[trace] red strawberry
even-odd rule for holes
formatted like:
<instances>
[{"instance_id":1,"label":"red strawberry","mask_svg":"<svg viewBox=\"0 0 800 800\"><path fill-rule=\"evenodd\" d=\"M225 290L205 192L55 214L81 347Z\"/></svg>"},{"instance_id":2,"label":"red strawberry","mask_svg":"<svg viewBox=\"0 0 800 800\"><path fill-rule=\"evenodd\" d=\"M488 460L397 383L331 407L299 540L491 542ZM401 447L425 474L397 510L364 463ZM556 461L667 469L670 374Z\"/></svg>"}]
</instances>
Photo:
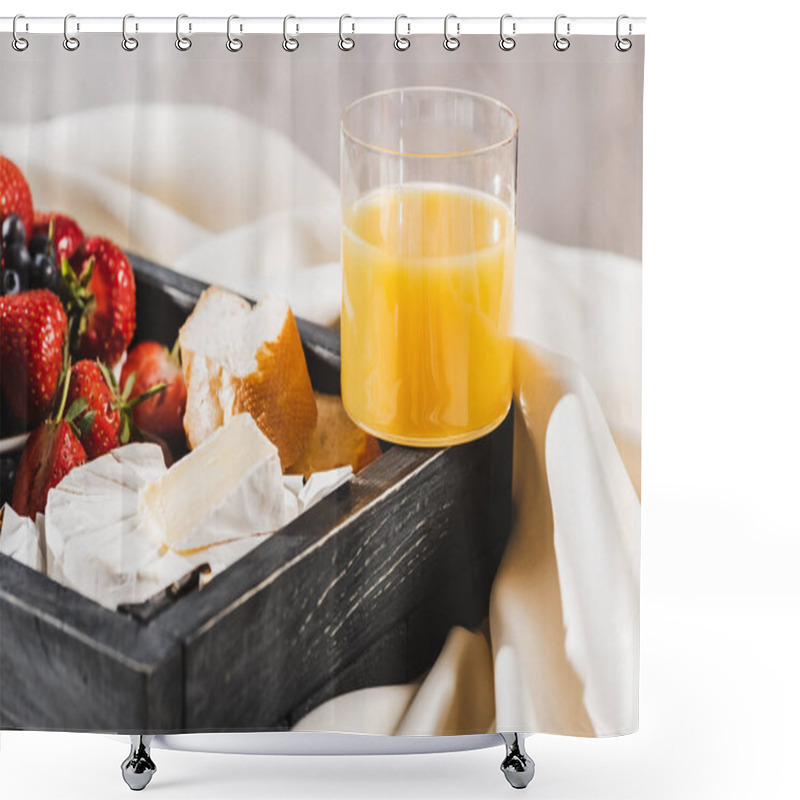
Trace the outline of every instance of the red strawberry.
<instances>
[{"instance_id":1,"label":"red strawberry","mask_svg":"<svg viewBox=\"0 0 800 800\"><path fill-rule=\"evenodd\" d=\"M36 513L44 513L49 490L57 485L71 469L86 462L86 454L78 438L69 422L65 420L57 421L47 421L34 430L30 435L18 466L11 505L18 514L35 519Z\"/></svg>"},{"instance_id":2,"label":"red strawberry","mask_svg":"<svg viewBox=\"0 0 800 800\"><path fill-rule=\"evenodd\" d=\"M61 262L67 286L67 307L71 321L76 320L76 326L72 332L75 351L79 358L97 359L111 366L117 362L130 344L135 329L135 285L133 271L123 251L107 238L93 237L83 241L67 262Z\"/></svg>"},{"instance_id":3,"label":"red strawberry","mask_svg":"<svg viewBox=\"0 0 800 800\"><path fill-rule=\"evenodd\" d=\"M40 289L19 294L0 296L0 389L7 405L15 417L31 426L39 423L47 416L55 395L63 362L64 343L67 333L67 318L59 299L48 290Z\"/></svg>"},{"instance_id":4,"label":"red strawberry","mask_svg":"<svg viewBox=\"0 0 800 800\"><path fill-rule=\"evenodd\" d=\"M187 393L183 374L177 355L177 347L171 352L160 343L149 341L137 344L129 353L121 371L121 384L127 387L127 382L133 378L130 394L139 397L161 383L166 386L163 392L142 401L133 408L133 420L136 426L158 437L174 442L183 435L183 417L185 412Z\"/></svg>"},{"instance_id":5,"label":"red strawberry","mask_svg":"<svg viewBox=\"0 0 800 800\"><path fill-rule=\"evenodd\" d=\"M35 519L36 513L44 513L48 494L74 467L86 463L86 454L77 434L77 425L86 408L86 400L80 400L71 406L65 418L63 417L69 385L69 372L65 371L61 394L61 405L55 417L47 420L30 434L17 469L11 505L18 514ZM84 418L82 422L91 424L91 416Z\"/></svg>"},{"instance_id":6,"label":"red strawberry","mask_svg":"<svg viewBox=\"0 0 800 800\"><path fill-rule=\"evenodd\" d=\"M71 407L74 402L85 398L87 411L93 414L86 431L80 437L88 458L93 459L115 448L120 445L121 414L115 391L116 385L106 368L94 361L82 360L72 366L67 405Z\"/></svg>"},{"instance_id":7,"label":"red strawberry","mask_svg":"<svg viewBox=\"0 0 800 800\"><path fill-rule=\"evenodd\" d=\"M132 413L138 405L165 389L165 383L154 384L135 397L131 397L133 378L127 379L122 392L108 367L97 361L81 360L72 367L66 406L74 409L76 404L83 403L84 410L79 418L80 438L89 459L93 459L113 449L130 441L132 429Z\"/></svg>"},{"instance_id":8,"label":"red strawberry","mask_svg":"<svg viewBox=\"0 0 800 800\"><path fill-rule=\"evenodd\" d=\"M84 234L76 221L65 215L55 212L39 212L34 212L32 235L44 235L51 239L57 264L61 263L62 258L68 258L72 255L84 238ZM52 223L52 236L50 227Z\"/></svg>"},{"instance_id":9,"label":"red strawberry","mask_svg":"<svg viewBox=\"0 0 800 800\"><path fill-rule=\"evenodd\" d=\"M33 227L33 207L30 189L24 176L17 166L4 156L0 155L0 224L7 215L18 214L25 228L27 242L31 239Z\"/></svg>"}]
</instances>

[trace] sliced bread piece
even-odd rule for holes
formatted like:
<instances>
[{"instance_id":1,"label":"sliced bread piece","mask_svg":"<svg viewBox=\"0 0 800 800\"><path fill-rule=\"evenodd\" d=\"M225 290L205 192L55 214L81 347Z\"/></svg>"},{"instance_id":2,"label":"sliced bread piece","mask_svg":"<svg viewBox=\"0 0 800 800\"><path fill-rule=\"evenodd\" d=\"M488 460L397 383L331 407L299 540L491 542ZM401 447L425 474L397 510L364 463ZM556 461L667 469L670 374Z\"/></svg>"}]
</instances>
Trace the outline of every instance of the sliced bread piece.
<instances>
[{"instance_id":1,"label":"sliced bread piece","mask_svg":"<svg viewBox=\"0 0 800 800\"><path fill-rule=\"evenodd\" d=\"M179 334L183 369L187 388L187 402L184 427L190 448L196 448L216 430L238 414L249 413L265 436L278 448L282 469L294 463L306 449L316 425L317 409L297 326L288 302L282 298L266 296L253 307L240 296L218 287L211 287L203 293Z\"/></svg>"},{"instance_id":2,"label":"sliced bread piece","mask_svg":"<svg viewBox=\"0 0 800 800\"><path fill-rule=\"evenodd\" d=\"M359 428L352 422L346 412L339 396L316 393L317 413L317 424L309 444L302 456L286 470L290 473L302 474L307 478L314 472L329 470L349 465L357 472L381 455L381 449L377 439Z\"/></svg>"}]
</instances>

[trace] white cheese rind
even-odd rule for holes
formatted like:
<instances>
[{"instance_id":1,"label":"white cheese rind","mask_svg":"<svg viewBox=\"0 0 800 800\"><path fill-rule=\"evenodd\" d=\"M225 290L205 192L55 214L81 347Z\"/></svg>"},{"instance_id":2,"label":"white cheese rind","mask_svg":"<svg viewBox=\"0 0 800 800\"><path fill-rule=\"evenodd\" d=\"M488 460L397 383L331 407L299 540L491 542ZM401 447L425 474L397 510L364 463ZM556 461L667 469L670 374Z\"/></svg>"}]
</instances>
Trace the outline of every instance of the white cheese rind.
<instances>
[{"instance_id":1,"label":"white cheese rind","mask_svg":"<svg viewBox=\"0 0 800 800\"><path fill-rule=\"evenodd\" d=\"M156 444L138 443L124 446L73 470L49 493L45 516L45 527L48 550L48 574L54 579L93 599L107 608L115 609L119 603L141 603L191 570L192 564L178 555L165 550L138 510L141 487L166 472L162 451Z\"/></svg>"},{"instance_id":2,"label":"white cheese rind","mask_svg":"<svg viewBox=\"0 0 800 800\"><path fill-rule=\"evenodd\" d=\"M304 511L345 483L349 481L353 474L352 466L346 466L311 474L303 486L297 497L300 510Z\"/></svg>"},{"instance_id":3,"label":"white cheese rind","mask_svg":"<svg viewBox=\"0 0 800 800\"><path fill-rule=\"evenodd\" d=\"M2 528L0 530L0 552L29 567L38 571L44 571L45 567L42 533L39 525L28 517L18 515L10 505L6 504L3 508ZM37 515L40 521L42 515Z\"/></svg>"},{"instance_id":4,"label":"white cheese rind","mask_svg":"<svg viewBox=\"0 0 800 800\"><path fill-rule=\"evenodd\" d=\"M288 521L291 510L285 498L278 450L261 431L248 413L234 417L193 451L143 488L141 510L163 542L177 552L184 553L219 543L275 531Z\"/></svg>"},{"instance_id":5,"label":"white cheese rind","mask_svg":"<svg viewBox=\"0 0 800 800\"><path fill-rule=\"evenodd\" d=\"M198 448L167 471L160 448L153 444L129 444L71 471L49 494L45 519L39 514L38 525L6 508L0 539L0 549L112 610L122 603L139 603L147 600L203 562L208 562L215 576L350 476L350 468L315 474L304 486L302 478L282 476L277 450L248 415L239 415ZM179 540L171 543L184 551L180 553L166 546L165 518L177 519Z\"/></svg>"}]
</instances>

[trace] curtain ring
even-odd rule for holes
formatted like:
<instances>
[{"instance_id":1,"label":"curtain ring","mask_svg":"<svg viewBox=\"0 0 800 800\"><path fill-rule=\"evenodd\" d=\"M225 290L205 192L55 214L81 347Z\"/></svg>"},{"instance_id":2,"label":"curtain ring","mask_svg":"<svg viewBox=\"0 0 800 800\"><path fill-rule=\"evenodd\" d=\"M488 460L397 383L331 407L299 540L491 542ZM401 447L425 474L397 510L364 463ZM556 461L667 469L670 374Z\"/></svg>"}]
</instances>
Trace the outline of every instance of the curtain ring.
<instances>
[{"instance_id":1,"label":"curtain ring","mask_svg":"<svg viewBox=\"0 0 800 800\"><path fill-rule=\"evenodd\" d=\"M570 43L569 39L559 33L559 21L562 19L567 19L567 15L560 14L555 17L554 26L554 40L553 45L556 50L560 52L563 52L570 48ZM569 36L571 27L570 22L567 22L566 31L567 36Z\"/></svg>"},{"instance_id":2,"label":"curtain ring","mask_svg":"<svg viewBox=\"0 0 800 800\"><path fill-rule=\"evenodd\" d=\"M296 20L296 17L292 15L288 15L284 17L283 28L283 41L282 45L284 50L288 52L295 52L299 47L299 41L296 37L288 36L288 22L291 20ZM295 22L296 32L299 33L299 25Z\"/></svg>"},{"instance_id":3,"label":"curtain ring","mask_svg":"<svg viewBox=\"0 0 800 800\"><path fill-rule=\"evenodd\" d=\"M180 28L181 20L189 18L187 14L179 14L176 18L176 36L175 45L177 49L184 52L190 49L192 45L192 40L187 36L182 35ZM189 25L189 30L191 33L191 22Z\"/></svg>"},{"instance_id":4,"label":"curtain ring","mask_svg":"<svg viewBox=\"0 0 800 800\"><path fill-rule=\"evenodd\" d=\"M227 22L227 36L226 47L231 52L237 52L241 50L243 46L243 42L242 39L232 36L231 27L232 20L240 19L237 15L229 15ZM240 24L240 33L243 27Z\"/></svg>"},{"instance_id":5,"label":"curtain ring","mask_svg":"<svg viewBox=\"0 0 800 800\"><path fill-rule=\"evenodd\" d=\"M445 49L452 52L458 49L460 45L460 40L458 36L460 33L460 23L455 14L447 14L444 20L444 36L443 45ZM456 34L452 35L449 33L448 26L450 19L456 19Z\"/></svg>"},{"instance_id":6,"label":"curtain ring","mask_svg":"<svg viewBox=\"0 0 800 800\"><path fill-rule=\"evenodd\" d=\"M124 50L131 52L137 49L139 44L138 39L127 34L127 23L129 19L134 19L134 15L130 14L126 14L123 18L122 25L122 40L121 45ZM138 30L138 23L135 28Z\"/></svg>"},{"instance_id":7,"label":"curtain ring","mask_svg":"<svg viewBox=\"0 0 800 800\"><path fill-rule=\"evenodd\" d=\"M616 24L616 39L615 46L618 51L622 52L626 52L631 49L632 45L631 39L621 37L620 32L620 24L623 19L629 19L628 15L621 15L617 17ZM628 34L630 35L632 31L632 27L630 23L628 25Z\"/></svg>"},{"instance_id":8,"label":"curtain ring","mask_svg":"<svg viewBox=\"0 0 800 800\"><path fill-rule=\"evenodd\" d=\"M399 35L399 23L401 19L408 19L406 15L401 14L396 16L394 26L394 37L395 35L394 46L397 51L406 51L411 45L410 39ZM410 24L407 22L407 33L410 34Z\"/></svg>"},{"instance_id":9,"label":"curtain ring","mask_svg":"<svg viewBox=\"0 0 800 800\"><path fill-rule=\"evenodd\" d=\"M507 51L513 50L516 45L516 41L513 36L505 33L505 21L512 18L512 14L503 14L500 20L500 37L499 46L502 50ZM516 23L512 21L512 34L516 34Z\"/></svg>"},{"instance_id":10,"label":"curtain ring","mask_svg":"<svg viewBox=\"0 0 800 800\"><path fill-rule=\"evenodd\" d=\"M345 37L343 31L343 24L346 19L353 20L350 14L342 14L339 19L339 39L338 46L343 51L349 51L353 49L355 45L355 40L351 37ZM355 23L351 23L351 32L355 32Z\"/></svg>"},{"instance_id":11,"label":"curtain ring","mask_svg":"<svg viewBox=\"0 0 800 800\"><path fill-rule=\"evenodd\" d=\"M28 40L26 38L20 37L17 31L17 24L19 19L25 19L25 15L18 14L14 16L12 26L12 46L16 52L22 52L28 48L29 44Z\"/></svg>"},{"instance_id":12,"label":"curtain ring","mask_svg":"<svg viewBox=\"0 0 800 800\"><path fill-rule=\"evenodd\" d=\"M70 52L77 50L80 45L78 38L70 35L68 29L69 20L75 18L76 14L67 14L64 19L64 36L63 47ZM77 30L79 30L79 25L77 25Z\"/></svg>"}]
</instances>

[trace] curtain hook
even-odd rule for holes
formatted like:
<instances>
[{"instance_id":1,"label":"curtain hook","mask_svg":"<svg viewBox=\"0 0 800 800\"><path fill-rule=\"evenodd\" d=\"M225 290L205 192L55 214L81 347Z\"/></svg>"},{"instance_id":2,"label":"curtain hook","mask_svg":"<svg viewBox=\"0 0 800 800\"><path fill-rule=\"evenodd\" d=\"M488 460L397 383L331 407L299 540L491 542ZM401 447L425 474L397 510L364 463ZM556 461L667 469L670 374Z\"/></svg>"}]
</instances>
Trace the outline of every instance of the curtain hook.
<instances>
[{"instance_id":1,"label":"curtain hook","mask_svg":"<svg viewBox=\"0 0 800 800\"><path fill-rule=\"evenodd\" d=\"M458 36L460 33L460 22L455 14L447 14L444 20L444 36L443 45L445 49L452 52L458 49L460 45L460 40ZM448 27L450 19L456 19L456 34L452 36L449 32Z\"/></svg>"},{"instance_id":2,"label":"curtain hook","mask_svg":"<svg viewBox=\"0 0 800 800\"><path fill-rule=\"evenodd\" d=\"M69 34L68 25L70 19L76 18L76 15L70 13L65 16L64 21L64 36L63 47L70 52L77 50L80 45L80 42L78 38ZM79 30L79 23L76 23L76 30Z\"/></svg>"},{"instance_id":3,"label":"curtain hook","mask_svg":"<svg viewBox=\"0 0 800 800\"><path fill-rule=\"evenodd\" d=\"M19 36L17 29L18 20L25 19L25 15L18 14L14 16L12 26L12 46L16 52L22 52L28 48L29 44L27 39Z\"/></svg>"},{"instance_id":4,"label":"curtain hook","mask_svg":"<svg viewBox=\"0 0 800 800\"><path fill-rule=\"evenodd\" d=\"M500 37L499 46L502 50L507 51L513 50L516 45L516 41L513 37L513 34L516 34L516 24L513 20L513 15L509 14L503 14L500 19ZM505 21L508 19L512 19L512 35L505 34Z\"/></svg>"},{"instance_id":5,"label":"curtain hook","mask_svg":"<svg viewBox=\"0 0 800 800\"><path fill-rule=\"evenodd\" d=\"M292 15L288 15L284 17L283 28L283 41L282 45L284 50L288 52L295 52L299 47L299 40L295 37L288 35L288 24L291 19L296 21L296 17ZM299 34L299 24L295 21L295 32Z\"/></svg>"},{"instance_id":6,"label":"curtain hook","mask_svg":"<svg viewBox=\"0 0 800 800\"><path fill-rule=\"evenodd\" d=\"M343 14L339 19L339 39L338 46L343 51L349 51L353 49L355 45L355 40L351 37L345 37L343 31L343 22L348 19L353 20L350 14ZM351 33L354 33L355 29L355 25L354 21L351 25Z\"/></svg>"},{"instance_id":7,"label":"curtain hook","mask_svg":"<svg viewBox=\"0 0 800 800\"><path fill-rule=\"evenodd\" d=\"M226 47L231 52L237 52L243 48L243 40L232 35L231 24L233 20L239 19L239 16L235 15L229 15L227 22L227 36ZM240 33L242 30L242 25L240 25Z\"/></svg>"},{"instance_id":8,"label":"curtain hook","mask_svg":"<svg viewBox=\"0 0 800 800\"><path fill-rule=\"evenodd\" d=\"M190 49L192 45L192 41L188 36L184 36L181 32L180 27L182 19L188 19L188 14L179 14L176 18L176 36L175 45L177 49L184 52ZM189 25L189 30L191 33L191 22Z\"/></svg>"},{"instance_id":9,"label":"curtain hook","mask_svg":"<svg viewBox=\"0 0 800 800\"><path fill-rule=\"evenodd\" d=\"M394 46L397 51L406 51L411 45L410 39L399 34L399 24L401 19L408 19L406 15L402 14L396 16L394 26L394 37L395 35ZM407 22L407 33L410 34L410 23Z\"/></svg>"},{"instance_id":10,"label":"curtain hook","mask_svg":"<svg viewBox=\"0 0 800 800\"><path fill-rule=\"evenodd\" d=\"M123 18L122 25L122 40L121 45L124 50L131 52L137 49L139 44L138 39L127 34L127 23L129 19L135 19L134 15L130 14L126 14ZM138 32L138 22L135 27Z\"/></svg>"},{"instance_id":11,"label":"curtain hook","mask_svg":"<svg viewBox=\"0 0 800 800\"><path fill-rule=\"evenodd\" d=\"M569 39L559 33L559 21L568 17L564 14L560 14L555 17L554 26L554 40L553 45L556 50L560 52L563 52L570 48L570 43ZM566 33L569 37L571 27L570 22L567 22L566 27Z\"/></svg>"},{"instance_id":12,"label":"curtain hook","mask_svg":"<svg viewBox=\"0 0 800 800\"><path fill-rule=\"evenodd\" d=\"M631 49L632 45L631 39L621 37L620 30L620 24L623 19L629 19L628 15L621 15L617 17L616 24L616 39L615 46L618 51L622 52L626 52ZM631 35L632 31L632 25L628 22L628 35Z\"/></svg>"}]
</instances>

